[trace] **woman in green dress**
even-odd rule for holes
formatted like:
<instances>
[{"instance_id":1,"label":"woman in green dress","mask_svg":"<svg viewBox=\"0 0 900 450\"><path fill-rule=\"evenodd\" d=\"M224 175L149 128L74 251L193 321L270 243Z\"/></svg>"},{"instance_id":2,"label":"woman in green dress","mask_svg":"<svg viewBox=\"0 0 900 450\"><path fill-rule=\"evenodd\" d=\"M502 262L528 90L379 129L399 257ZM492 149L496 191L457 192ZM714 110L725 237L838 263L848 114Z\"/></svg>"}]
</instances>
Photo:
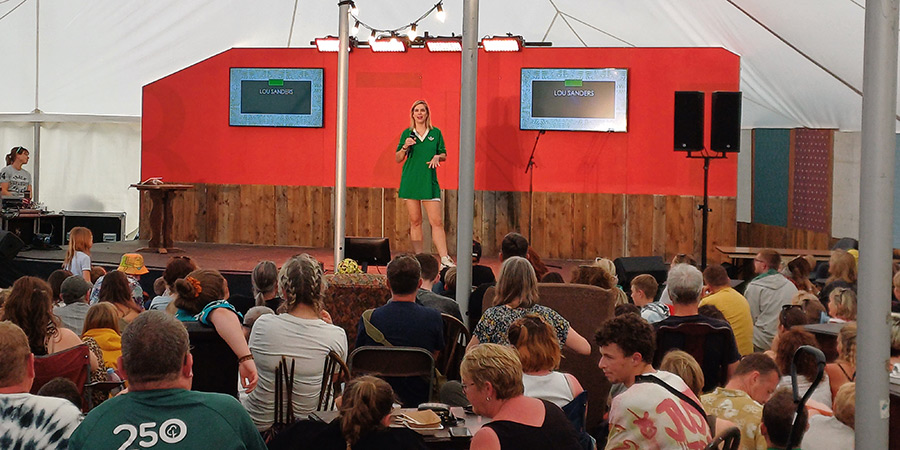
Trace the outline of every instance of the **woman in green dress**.
<instances>
[{"instance_id":1,"label":"woman in green dress","mask_svg":"<svg viewBox=\"0 0 900 450\"><path fill-rule=\"evenodd\" d=\"M432 229L432 240L441 258L442 265L449 267L455 266L448 253L445 233L442 220L440 198L440 190L435 169L446 159L446 150L443 138L439 129L431 125L430 110L425 100L417 100L411 108L410 127L403 131L395 155L395 160L403 165L399 193L399 197L405 200L410 220L410 236L415 253L423 252L423 239L421 206L423 203Z\"/></svg>"}]
</instances>

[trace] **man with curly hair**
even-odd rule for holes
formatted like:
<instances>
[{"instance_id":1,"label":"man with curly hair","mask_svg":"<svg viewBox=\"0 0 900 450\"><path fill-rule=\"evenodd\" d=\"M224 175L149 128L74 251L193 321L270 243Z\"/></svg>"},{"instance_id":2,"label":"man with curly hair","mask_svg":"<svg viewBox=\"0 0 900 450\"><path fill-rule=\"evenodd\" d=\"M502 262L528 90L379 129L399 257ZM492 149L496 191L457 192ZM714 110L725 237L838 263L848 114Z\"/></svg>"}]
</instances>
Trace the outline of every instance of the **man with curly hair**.
<instances>
[{"instance_id":1,"label":"man with curly hair","mask_svg":"<svg viewBox=\"0 0 900 450\"><path fill-rule=\"evenodd\" d=\"M669 372L655 370L651 363L655 350L655 339L653 327L643 319L633 314L626 314L606 321L594 337L601 351L599 366L611 383L623 383L627 390L613 399L609 414L609 433L607 448L703 448L711 439L710 431L698 400L681 378Z\"/></svg>"}]
</instances>

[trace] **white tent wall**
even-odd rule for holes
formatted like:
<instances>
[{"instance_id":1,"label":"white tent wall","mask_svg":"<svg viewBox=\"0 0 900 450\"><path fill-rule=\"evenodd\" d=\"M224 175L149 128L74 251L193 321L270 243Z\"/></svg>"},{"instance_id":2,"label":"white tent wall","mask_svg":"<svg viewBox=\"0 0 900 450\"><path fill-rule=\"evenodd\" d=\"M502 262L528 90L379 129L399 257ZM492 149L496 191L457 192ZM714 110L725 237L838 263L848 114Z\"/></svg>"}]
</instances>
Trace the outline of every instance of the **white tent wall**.
<instances>
[{"instance_id":1,"label":"white tent wall","mask_svg":"<svg viewBox=\"0 0 900 450\"><path fill-rule=\"evenodd\" d=\"M752 190L752 130L741 130L741 151L737 154L738 162L737 189L737 202L736 217L738 222L751 222L752 214L751 206Z\"/></svg>"},{"instance_id":2,"label":"white tent wall","mask_svg":"<svg viewBox=\"0 0 900 450\"><path fill-rule=\"evenodd\" d=\"M859 238L860 183L861 161L861 132L835 132L834 137L833 151L832 200L832 237L848 237Z\"/></svg>"}]
</instances>

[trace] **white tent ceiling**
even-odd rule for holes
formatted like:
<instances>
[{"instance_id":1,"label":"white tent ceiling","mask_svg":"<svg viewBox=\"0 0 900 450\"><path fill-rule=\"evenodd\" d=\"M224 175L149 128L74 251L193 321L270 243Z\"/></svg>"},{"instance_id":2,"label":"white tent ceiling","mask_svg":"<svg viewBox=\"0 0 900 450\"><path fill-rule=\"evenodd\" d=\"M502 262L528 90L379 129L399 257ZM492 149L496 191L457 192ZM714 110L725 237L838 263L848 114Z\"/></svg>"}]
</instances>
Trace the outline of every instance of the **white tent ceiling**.
<instances>
[{"instance_id":1,"label":"white tent ceiling","mask_svg":"<svg viewBox=\"0 0 900 450\"><path fill-rule=\"evenodd\" d=\"M556 47L623 47L721 46L741 55L741 85L744 95L743 128L799 126L856 130L860 128L861 91L864 14L864 0L632 0L489 0L480 2L480 35L511 33L523 35L527 41L551 41ZM131 1L111 0L0 0L0 113L22 113L34 110L37 90L37 108L48 113L139 116L141 111L141 86L232 47L286 47L306 47L314 37L337 34L337 0L305 0L179 0ZM406 25L433 5L429 0L357 0L361 21L386 30ZM431 15L418 28L437 36L461 32L462 0L446 0L447 21L441 24Z\"/></svg>"}]
</instances>

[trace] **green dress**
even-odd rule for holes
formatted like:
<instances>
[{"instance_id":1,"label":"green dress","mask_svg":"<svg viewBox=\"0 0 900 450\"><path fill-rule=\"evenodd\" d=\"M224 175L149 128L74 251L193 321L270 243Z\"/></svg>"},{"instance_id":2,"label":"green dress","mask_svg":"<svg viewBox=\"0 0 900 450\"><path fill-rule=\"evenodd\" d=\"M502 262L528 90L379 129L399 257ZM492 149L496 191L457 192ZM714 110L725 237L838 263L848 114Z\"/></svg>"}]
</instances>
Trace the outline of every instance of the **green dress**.
<instances>
[{"instance_id":1,"label":"green dress","mask_svg":"<svg viewBox=\"0 0 900 450\"><path fill-rule=\"evenodd\" d=\"M440 130L433 126L421 141L411 129L404 130L401 136L397 151L401 150L406 139L413 136L417 143L411 147L411 151L403 165L399 193L399 198L421 200L440 199L440 187L437 179L436 170L428 167L427 163L438 154L446 154L445 144Z\"/></svg>"}]
</instances>

